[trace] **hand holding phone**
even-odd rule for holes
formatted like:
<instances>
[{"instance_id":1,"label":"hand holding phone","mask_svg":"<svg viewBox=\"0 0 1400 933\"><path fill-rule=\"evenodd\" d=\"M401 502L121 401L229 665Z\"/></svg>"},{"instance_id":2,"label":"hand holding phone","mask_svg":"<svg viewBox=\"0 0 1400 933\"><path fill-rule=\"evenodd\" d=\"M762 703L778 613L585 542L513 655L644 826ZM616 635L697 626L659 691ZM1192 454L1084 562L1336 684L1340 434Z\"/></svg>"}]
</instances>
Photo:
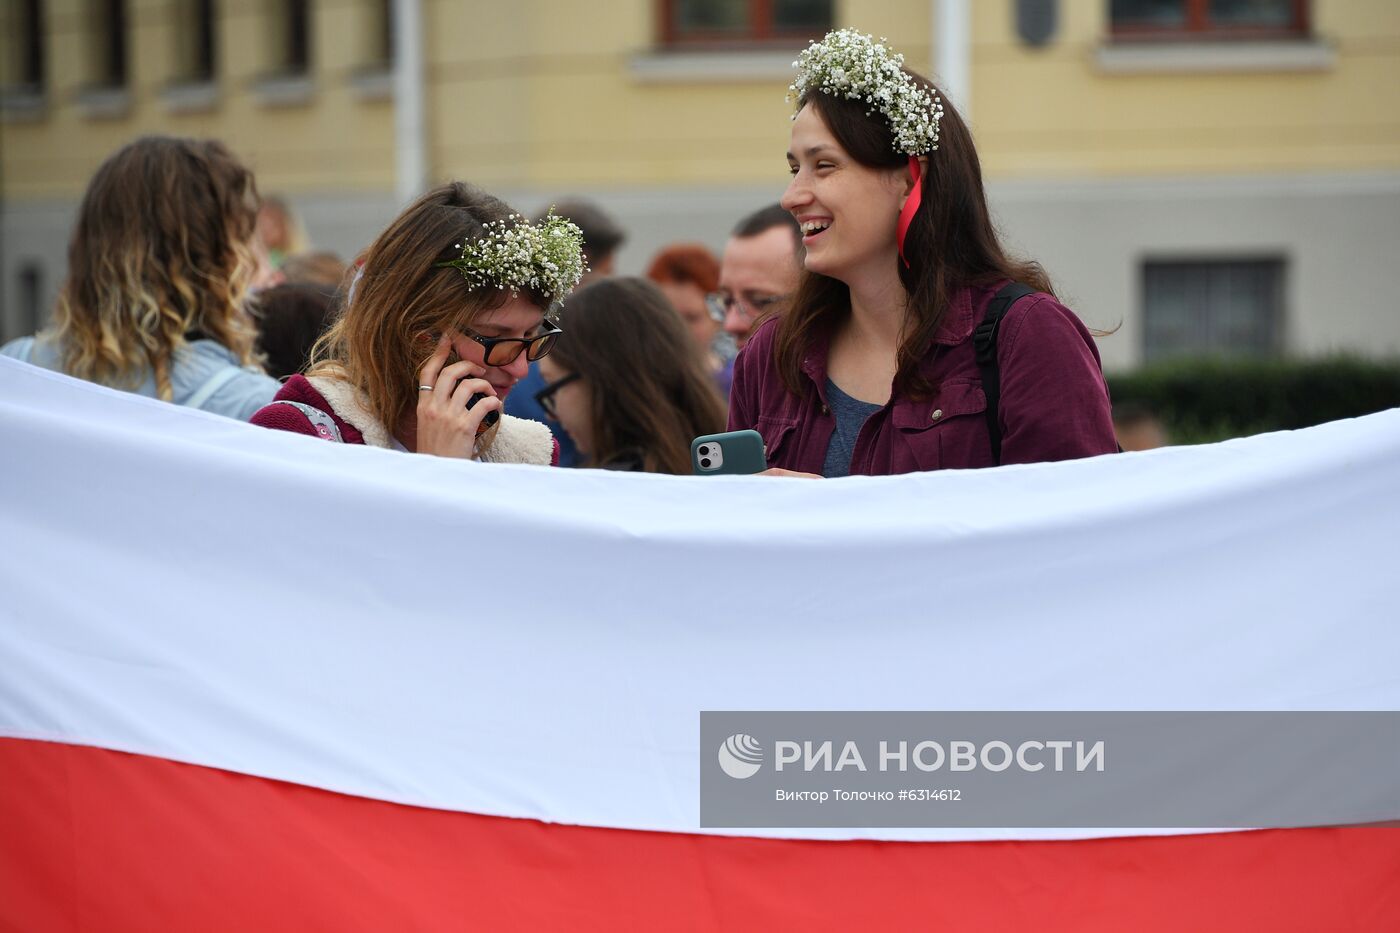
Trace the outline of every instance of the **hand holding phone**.
<instances>
[{"instance_id":1,"label":"hand holding phone","mask_svg":"<svg viewBox=\"0 0 1400 933\"><path fill-rule=\"evenodd\" d=\"M476 429L476 434L479 436L499 421L501 413L497 410L492 410L486 414ZM489 397L486 393L476 392L467 400L466 408L469 412L478 402ZM446 362L447 367L462 361L460 357L454 350L450 350Z\"/></svg>"},{"instance_id":2,"label":"hand holding phone","mask_svg":"<svg viewBox=\"0 0 1400 933\"><path fill-rule=\"evenodd\" d=\"M767 468L766 452L761 435L752 429L697 437L692 441L691 450L692 467L696 475L745 475L759 473Z\"/></svg>"},{"instance_id":3,"label":"hand holding phone","mask_svg":"<svg viewBox=\"0 0 1400 933\"><path fill-rule=\"evenodd\" d=\"M501 403L480 365L456 358L447 337L441 337L435 350L419 372L418 401L416 412L415 449L419 452L451 457L474 458L477 453L477 438L499 420Z\"/></svg>"}]
</instances>

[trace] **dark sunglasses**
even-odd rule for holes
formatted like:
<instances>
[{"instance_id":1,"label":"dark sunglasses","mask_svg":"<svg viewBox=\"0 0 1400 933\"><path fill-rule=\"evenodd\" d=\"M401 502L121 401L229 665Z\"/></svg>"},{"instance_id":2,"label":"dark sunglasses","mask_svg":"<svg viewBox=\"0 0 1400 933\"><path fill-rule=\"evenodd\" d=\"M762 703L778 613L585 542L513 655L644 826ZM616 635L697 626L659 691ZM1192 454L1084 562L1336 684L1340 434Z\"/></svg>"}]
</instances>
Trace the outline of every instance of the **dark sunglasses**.
<instances>
[{"instance_id":1,"label":"dark sunglasses","mask_svg":"<svg viewBox=\"0 0 1400 933\"><path fill-rule=\"evenodd\" d=\"M526 354L527 360L533 362L548 354L563 330L549 322L544 323L551 329L546 332L530 338L485 337L465 329L463 334L484 347L484 363L488 366L499 367L509 365L517 359L523 350Z\"/></svg>"},{"instance_id":2,"label":"dark sunglasses","mask_svg":"<svg viewBox=\"0 0 1400 933\"><path fill-rule=\"evenodd\" d=\"M570 373L553 382L548 384L534 394L534 399L549 418L557 420L557 410L554 396L561 388L581 378L578 373Z\"/></svg>"}]
</instances>

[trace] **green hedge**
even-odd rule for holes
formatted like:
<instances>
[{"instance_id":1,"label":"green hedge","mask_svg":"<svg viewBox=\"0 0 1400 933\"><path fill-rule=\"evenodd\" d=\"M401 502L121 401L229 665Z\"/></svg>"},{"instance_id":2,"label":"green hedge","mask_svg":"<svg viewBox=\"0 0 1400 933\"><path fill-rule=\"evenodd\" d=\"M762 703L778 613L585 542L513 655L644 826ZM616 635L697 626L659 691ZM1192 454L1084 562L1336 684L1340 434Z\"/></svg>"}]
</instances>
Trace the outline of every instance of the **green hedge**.
<instances>
[{"instance_id":1,"label":"green hedge","mask_svg":"<svg viewBox=\"0 0 1400 933\"><path fill-rule=\"evenodd\" d=\"M1346 356L1310 360L1193 358L1155 364L1127 373L1111 374L1107 377L1115 407L1130 404L1146 407L1163 422L1174 444L1204 443L1270 431L1301 428L1400 406L1400 360L1375 361Z\"/></svg>"}]
</instances>

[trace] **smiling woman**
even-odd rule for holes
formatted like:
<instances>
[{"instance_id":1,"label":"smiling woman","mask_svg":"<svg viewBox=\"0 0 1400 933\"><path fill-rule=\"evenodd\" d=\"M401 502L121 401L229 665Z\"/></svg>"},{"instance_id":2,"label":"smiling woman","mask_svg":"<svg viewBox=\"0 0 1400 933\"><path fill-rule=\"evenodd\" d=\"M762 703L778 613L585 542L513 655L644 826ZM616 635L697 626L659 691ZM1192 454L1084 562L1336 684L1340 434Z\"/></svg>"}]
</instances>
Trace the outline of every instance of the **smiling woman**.
<instances>
[{"instance_id":1,"label":"smiling woman","mask_svg":"<svg viewBox=\"0 0 1400 933\"><path fill-rule=\"evenodd\" d=\"M429 191L395 220L368 250L344 314L318 344L306 377L292 376L273 402L252 418L255 424L331 439L436 455L502 462L554 463L558 447L544 424L500 415L502 404L531 361L547 355L561 331L548 317L578 281L583 269L578 228L553 216L533 226L496 198L460 182Z\"/></svg>"},{"instance_id":2,"label":"smiling woman","mask_svg":"<svg viewBox=\"0 0 1400 933\"><path fill-rule=\"evenodd\" d=\"M854 30L839 30L802 52L792 92L797 101L787 156L792 180L781 202L802 227L806 270L786 313L758 328L735 365L729 429L755 429L764 437L770 469L809 475L883 474L1077 458L1110 452L1116 448L1107 393L1090 331L1054 297L1048 278L1037 264L1008 258L991 222L971 133L932 82L903 68L902 57ZM973 334L981 322L992 337L981 355Z\"/></svg>"}]
</instances>

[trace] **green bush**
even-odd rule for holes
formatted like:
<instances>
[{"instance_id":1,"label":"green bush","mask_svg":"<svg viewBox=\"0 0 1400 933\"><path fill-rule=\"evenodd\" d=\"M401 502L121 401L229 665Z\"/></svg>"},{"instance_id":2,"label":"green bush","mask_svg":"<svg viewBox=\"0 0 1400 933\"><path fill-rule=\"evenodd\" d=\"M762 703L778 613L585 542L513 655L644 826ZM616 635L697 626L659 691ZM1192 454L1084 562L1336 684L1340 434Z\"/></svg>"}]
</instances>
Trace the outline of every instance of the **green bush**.
<instances>
[{"instance_id":1,"label":"green bush","mask_svg":"<svg viewBox=\"0 0 1400 933\"><path fill-rule=\"evenodd\" d=\"M1264 432L1307 427L1334 420L1365 415L1400 405L1400 360L1372 361L1348 355L1310 360L1231 358L1192 358L1160 363L1107 377L1115 407L1131 404L1149 409L1164 423L1173 443L1186 444L1210 442Z\"/></svg>"}]
</instances>

